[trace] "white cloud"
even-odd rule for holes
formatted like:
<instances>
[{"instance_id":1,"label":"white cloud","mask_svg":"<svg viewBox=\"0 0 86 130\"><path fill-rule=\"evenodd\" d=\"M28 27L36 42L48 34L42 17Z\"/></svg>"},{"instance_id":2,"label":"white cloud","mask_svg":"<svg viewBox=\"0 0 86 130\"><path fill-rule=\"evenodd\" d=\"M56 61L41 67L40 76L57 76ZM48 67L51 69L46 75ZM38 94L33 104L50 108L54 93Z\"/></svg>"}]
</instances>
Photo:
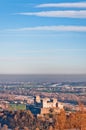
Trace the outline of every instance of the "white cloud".
<instances>
[{"instance_id":1,"label":"white cloud","mask_svg":"<svg viewBox=\"0 0 86 130\"><path fill-rule=\"evenodd\" d=\"M36 7L43 7L41 8L50 7L66 7L79 8L86 8L86 2L78 2L76 3L50 3L37 5Z\"/></svg>"},{"instance_id":2,"label":"white cloud","mask_svg":"<svg viewBox=\"0 0 86 130\"><path fill-rule=\"evenodd\" d=\"M57 17L70 18L86 18L86 10L78 10L80 11L73 10L69 10L65 11L66 10L62 11L49 11L35 12L30 12L16 13L20 15L34 16L47 17Z\"/></svg>"},{"instance_id":3,"label":"white cloud","mask_svg":"<svg viewBox=\"0 0 86 130\"><path fill-rule=\"evenodd\" d=\"M26 50L22 51L18 51L19 54L30 54L28 55L33 54L44 54L42 53L46 54L50 54L49 55L53 53L54 55L54 53L63 52L83 52L84 51L85 53L86 49L80 48L82 49L75 48L77 49L69 49L71 48L66 49L60 48L62 49L54 49L50 50L52 49L47 50L49 49L45 50L41 49L43 50L27 50L29 51Z\"/></svg>"},{"instance_id":4,"label":"white cloud","mask_svg":"<svg viewBox=\"0 0 86 130\"><path fill-rule=\"evenodd\" d=\"M77 32L86 32L86 26L66 26L63 25L59 26L44 26L30 27L25 28L11 29L7 31L64 31Z\"/></svg>"}]
</instances>

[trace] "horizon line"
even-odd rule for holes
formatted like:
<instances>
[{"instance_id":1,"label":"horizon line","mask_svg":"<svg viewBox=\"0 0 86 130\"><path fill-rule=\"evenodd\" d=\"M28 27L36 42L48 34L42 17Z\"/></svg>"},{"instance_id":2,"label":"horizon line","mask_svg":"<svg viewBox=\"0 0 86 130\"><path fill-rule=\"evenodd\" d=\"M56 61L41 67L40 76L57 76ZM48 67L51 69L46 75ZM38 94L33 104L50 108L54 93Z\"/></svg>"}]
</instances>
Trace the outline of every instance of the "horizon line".
<instances>
[{"instance_id":1,"label":"horizon line","mask_svg":"<svg viewBox=\"0 0 86 130\"><path fill-rule=\"evenodd\" d=\"M47 74L40 73L42 74L35 73L33 74L34 73L30 74L32 73L28 74L21 73L23 74L18 73L14 74L16 73L8 73L10 74L6 73L7 74L3 73L5 74L0 74L1 75L86 75L85 73L77 73L73 74L75 73L69 73L71 74L67 73L69 74L65 73L54 74L50 74L46 73Z\"/></svg>"}]
</instances>

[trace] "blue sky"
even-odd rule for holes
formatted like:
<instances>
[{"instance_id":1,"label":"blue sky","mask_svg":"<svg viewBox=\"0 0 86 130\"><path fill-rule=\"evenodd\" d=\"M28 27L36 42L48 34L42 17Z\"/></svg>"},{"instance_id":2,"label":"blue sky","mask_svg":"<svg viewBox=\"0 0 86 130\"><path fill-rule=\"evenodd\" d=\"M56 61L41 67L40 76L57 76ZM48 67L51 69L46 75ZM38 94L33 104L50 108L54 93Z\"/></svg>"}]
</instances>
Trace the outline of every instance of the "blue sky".
<instances>
[{"instance_id":1,"label":"blue sky","mask_svg":"<svg viewBox=\"0 0 86 130\"><path fill-rule=\"evenodd\" d=\"M74 0L40 0L0 0L0 74L86 74L86 1Z\"/></svg>"}]
</instances>

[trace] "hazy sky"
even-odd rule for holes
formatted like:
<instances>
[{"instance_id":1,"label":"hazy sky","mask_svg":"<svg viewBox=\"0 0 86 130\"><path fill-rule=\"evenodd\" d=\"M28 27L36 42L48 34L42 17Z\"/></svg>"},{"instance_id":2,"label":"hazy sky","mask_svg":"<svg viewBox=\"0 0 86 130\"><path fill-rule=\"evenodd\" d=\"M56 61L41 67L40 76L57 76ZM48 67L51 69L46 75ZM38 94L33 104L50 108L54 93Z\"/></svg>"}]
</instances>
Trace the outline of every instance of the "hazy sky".
<instances>
[{"instance_id":1,"label":"hazy sky","mask_svg":"<svg viewBox=\"0 0 86 130\"><path fill-rule=\"evenodd\" d=\"M0 74L86 74L86 1L84 0L83 1L77 0L0 0Z\"/></svg>"}]
</instances>

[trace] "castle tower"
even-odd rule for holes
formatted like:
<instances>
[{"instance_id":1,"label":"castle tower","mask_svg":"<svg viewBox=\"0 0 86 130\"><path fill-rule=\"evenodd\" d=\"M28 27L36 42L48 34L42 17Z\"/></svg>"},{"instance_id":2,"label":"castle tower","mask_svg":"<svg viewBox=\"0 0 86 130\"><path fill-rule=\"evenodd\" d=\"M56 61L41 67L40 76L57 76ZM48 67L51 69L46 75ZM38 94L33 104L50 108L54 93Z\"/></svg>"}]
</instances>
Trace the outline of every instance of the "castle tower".
<instances>
[{"instance_id":1,"label":"castle tower","mask_svg":"<svg viewBox=\"0 0 86 130\"><path fill-rule=\"evenodd\" d=\"M34 100L35 105L36 103L40 103L41 101L40 100L40 96L36 96L35 95Z\"/></svg>"},{"instance_id":2,"label":"castle tower","mask_svg":"<svg viewBox=\"0 0 86 130\"><path fill-rule=\"evenodd\" d=\"M57 99L53 98L53 106L54 108L57 107Z\"/></svg>"}]
</instances>

